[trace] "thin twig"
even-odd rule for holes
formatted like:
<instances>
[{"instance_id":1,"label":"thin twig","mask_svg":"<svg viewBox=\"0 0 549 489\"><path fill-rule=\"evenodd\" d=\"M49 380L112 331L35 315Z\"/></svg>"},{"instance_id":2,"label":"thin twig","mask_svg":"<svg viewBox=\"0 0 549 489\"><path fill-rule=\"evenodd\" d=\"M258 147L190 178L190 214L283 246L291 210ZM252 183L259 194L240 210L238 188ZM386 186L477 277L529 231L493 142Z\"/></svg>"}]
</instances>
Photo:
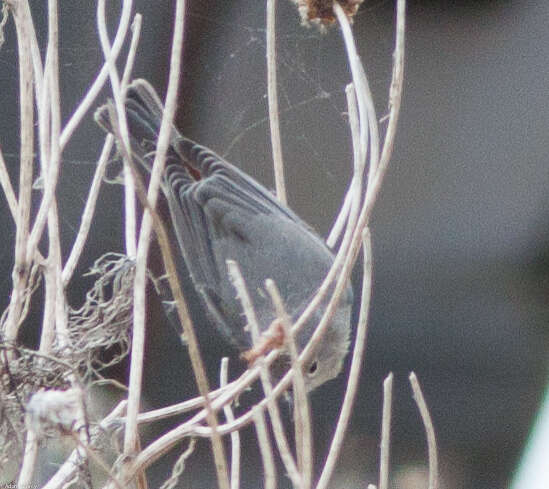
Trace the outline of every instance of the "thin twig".
<instances>
[{"instance_id":1,"label":"thin twig","mask_svg":"<svg viewBox=\"0 0 549 489\"><path fill-rule=\"evenodd\" d=\"M285 183L280 130L278 99L277 90L276 42L276 0L267 0L266 10L267 22L267 36L266 40L267 62L267 79L268 101L269 117L272 149L273 157L276 194L278 199L285 204L287 203L287 197Z\"/></svg>"},{"instance_id":2,"label":"thin twig","mask_svg":"<svg viewBox=\"0 0 549 489\"><path fill-rule=\"evenodd\" d=\"M294 336L291 330L291 321L282 300L280 293L273 280L267 279L265 284L274 306L279 322L280 320L284 329L287 348L290 354L291 367L294 372L293 380L294 400L294 419L296 450L299 467L302 478L302 488L307 489L311 486L313 464L312 451L312 434L310 408L305 385L302 366L300 362Z\"/></svg>"},{"instance_id":3,"label":"thin twig","mask_svg":"<svg viewBox=\"0 0 549 489\"><path fill-rule=\"evenodd\" d=\"M350 214L352 219L347 228L354 228L355 222L360 204L362 189L363 174L365 166L365 158L361 153L360 148L361 144L360 139L360 125L358 113L356 92L353 84L351 83L346 86L346 93L348 112L349 124L351 131L353 150L353 165L354 169L352 178L341 209L336 219L328 237L325 242L330 248L334 247Z\"/></svg>"},{"instance_id":4,"label":"thin twig","mask_svg":"<svg viewBox=\"0 0 549 489\"><path fill-rule=\"evenodd\" d=\"M17 200L9 175L1 147L0 148L0 183L10 210L10 213L15 223L17 222L18 211L17 208ZM39 250L36 250L34 261L41 264L45 261Z\"/></svg>"},{"instance_id":5,"label":"thin twig","mask_svg":"<svg viewBox=\"0 0 549 489\"><path fill-rule=\"evenodd\" d=\"M294 331L298 331L305 323L324 298L337 274L336 292L332 296L318 327L302 354L307 359L321 339L339 300L344 284L348 278L358 252L362 237L362 230L368 225L368 219L379 191L388 160L387 158L381 172L376 170L374 174L374 181L369 180L366 196L356 225L354 229L348 226L348 232L353 234L348 240L348 246L344 246L345 238L330 269L316 295L301 315L294 325ZM377 158L379 153L377 133L377 121L371 95L360 59L357 55L351 28L347 17L340 5L336 2L333 7L342 28L343 35L352 69L354 86L362 89L357 91L360 125L360 160L365 157L368 138L368 129L371 134L370 168L378 168ZM365 98L370 100L360 100Z\"/></svg>"},{"instance_id":6,"label":"thin twig","mask_svg":"<svg viewBox=\"0 0 549 489\"><path fill-rule=\"evenodd\" d=\"M438 453L435 432L431 417L415 372L410 372L409 379L413 393L413 397L416 403L422 419L426 433L428 448L429 470L429 489L438 489L439 485L438 472Z\"/></svg>"},{"instance_id":7,"label":"thin twig","mask_svg":"<svg viewBox=\"0 0 549 489\"><path fill-rule=\"evenodd\" d=\"M344 197L343 203L336 217L326 241L327 246L332 249L336 244L347 221L348 215L349 214L352 197L353 176Z\"/></svg>"},{"instance_id":8,"label":"thin twig","mask_svg":"<svg viewBox=\"0 0 549 489\"><path fill-rule=\"evenodd\" d=\"M38 73L35 66L35 79L40 79L40 82L36 83L36 92L38 115L38 125L40 173L42 181L43 193L42 197L41 208L34 225L33 230L38 230L37 225L43 226L46 210L49 215L49 208L44 208L45 198L55 199L55 191L47 188L52 181L55 189L55 177L51 179L49 170L51 157L51 133L52 105L49 100L50 84L55 80L50 74L56 58L54 32L50 25L48 31L48 41L46 53L46 60L43 72ZM55 335L56 288L55 267L52 256L53 241L48 240L48 259L45 265L45 296L44 311L40 336L40 351L48 353L53 343ZM53 236L51 220L48 225ZM53 20L49 18L47 23L51 24ZM37 243L32 247L37 251ZM27 254L33 251L27 248Z\"/></svg>"},{"instance_id":9,"label":"thin twig","mask_svg":"<svg viewBox=\"0 0 549 489\"><path fill-rule=\"evenodd\" d=\"M120 143L124 145L125 149L124 154L131 154L129 133L124 105L125 94L121 85L115 61L111 53L111 48L106 26L105 11L105 4L106 0L99 0L97 10L98 31L100 40L108 70L115 105L118 116L118 123L121 139ZM136 255L136 231L137 233L135 190L133 178L129 166L129 162L125 162L124 169L125 218L124 220L126 252L131 259L135 259ZM129 16L131 10L132 0L124 0L123 7L122 16Z\"/></svg>"},{"instance_id":10,"label":"thin twig","mask_svg":"<svg viewBox=\"0 0 549 489\"><path fill-rule=\"evenodd\" d=\"M48 213L48 227L49 249L47 274L51 276L50 286L55 288L51 295L54 302L55 324L55 335L58 345L62 350L67 344L69 335L67 311L67 307L62 280L61 258L61 254L58 213L56 201L54 200ZM85 414L83 390L79 388L79 408L76 413L76 426L82 427L74 436L80 442L76 449L79 454L79 459L81 463L89 456L90 452L88 446L90 442L87 419ZM72 370L67 377L73 387L79 387L80 382L77 374ZM52 345L47 343L47 339L41 340L41 348L43 342L45 351L48 353Z\"/></svg>"},{"instance_id":11,"label":"thin twig","mask_svg":"<svg viewBox=\"0 0 549 489\"><path fill-rule=\"evenodd\" d=\"M272 395L273 389L267 364L263 356L260 356L256 362L260 369L260 376L265 396L269 401L267 405L275 439L279 453L290 478L295 487L302 488L302 478L297 467L289 445L281 419L280 411L276 399ZM253 344L256 345L260 340L260 332L259 325L252 302L238 264L233 260L227 260L228 273L237 292L237 296L242 304L243 309L252 337Z\"/></svg>"},{"instance_id":12,"label":"thin twig","mask_svg":"<svg viewBox=\"0 0 549 489\"><path fill-rule=\"evenodd\" d=\"M186 460L191 456L194 451L196 444L196 439L192 438L189 443L188 447L184 451L179 457L173 467L171 475L169 479L165 481L159 489L173 489L176 485L181 475L185 469L186 465Z\"/></svg>"},{"instance_id":13,"label":"thin twig","mask_svg":"<svg viewBox=\"0 0 549 489\"><path fill-rule=\"evenodd\" d=\"M142 205L150 213L161 252L164 266L174 299L178 316L183 328L185 339L199 391L206 385L206 393L208 390L203 363L186 302L177 277L177 268L172 253L167 231L160 217L148 201L144 186L136 169L133 174L136 184L137 195ZM132 479L135 473L149 466L189 432L185 425L182 429L184 436L179 436L181 429L176 428L137 454L134 460L129 460L125 467L126 473L125 483ZM255 376L251 381L246 375L245 379L233 382L233 388L229 390L230 395L223 397L222 402L213 403L209 394L200 397L200 402L204 404L204 409L192 418L189 424L204 420L213 414L225 404L233 399L259 375L256 369ZM222 433L216 427L215 432L209 427L204 427L208 438ZM118 136L116 125L112 126L117 139ZM111 120L115 120L114 112L110 115ZM197 432L196 436L205 436Z\"/></svg>"},{"instance_id":14,"label":"thin twig","mask_svg":"<svg viewBox=\"0 0 549 489\"><path fill-rule=\"evenodd\" d=\"M2 6L1 13L2 19L1 17L0 24L0 49L2 48L5 41L5 37L4 32L5 26L9 18L8 2L4 2Z\"/></svg>"},{"instance_id":15,"label":"thin twig","mask_svg":"<svg viewBox=\"0 0 549 489\"><path fill-rule=\"evenodd\" d=\"M25 449L22 465L17 484L17 487L30 487L33 479L33 475L38 453L38 439L36 434L33 429L28 429L26 434Z\"/></svg>"},{"instance_id":16,"label":"thin twig","mask_svg":"<svg viewBox=\"0 0 549 489\"><path fill-rule=\"evenodd\" d=\"M7 169L3 153L0 146L0 184L5 195L9 208L14 220L16 220L18 212L17 209L17 200Z\"/></svg>"},{"instance_id":17,"label":"thin twig","mask_svg":"<svg viewBox=\"0 0 549 489\"><path fill-rule=\"evenodd\" d=\"M240 485L240 452L241 448L240 443L240 435L239 431L235 431L230 434L231 440L231 466L230 479L231 489L239 489ZM227 357L223 357L221 362L220 375L220 387L222 388L226 386L228 382L228 366L229 360ZM223 408L226 420L229 422L234 421L234 414L231 406L228 402Z\"/></svg>"},{"instance_id":18,"label":"thin twig","mask_svg":"<svg viewBox=\"0 0 549 489\"><path fill-rule=\"evenodd\" d=\"M348 382L337 425L332 440L329 452L316 489L327 489L343 444L345 434L352 411L358 388L363 359L366 345L372 285L372 261L371 238L368 227L364 230L363 245L363 274L359 317L350 370L348 376Z\"/></svg>"},{"instance_id":19,"label":"thin twig","mask_svg":"<svg viewBox=\"0 0 549 489\"><path fill-rule=\"evenodd\" d=\"M124 488L116 476L106 462L87 445L82 443L81 440L75 432L70 433L77 444L92 461L100 467L103 471L118 489L124 489ZM82 460L82 455L80 455L80 459Z\"/></svg>"},{"instance_id":20,"label":"thin twig","mask_svg":"<svg viewBox=\"0 0 549 489\"><path fill-rule=\"evenodd\" d=\"M388 489L389 473L390 444L391 428L392 393L393 381L393 375L391 372L384 381L383 386L383 401L382 422L380 451L380 462L379 485L379 489Z\"/></svg>"},{"instance_id":21,"label":"thin twig","mask_svg":"<svg viewBox=\"0 0 549 489\"><path fill-rule=\"evenodd\" d=\"M200 396L169 406L141 413L138 416L138 424L145 424L154 422L178 415L204 407L204 399ZM224 389L220 389L210 392L208 396L211 401L217 398L220 394L228 389L233 384L229 383ZM125 418L121 418L113 421L115 423L125 422Z\"/></svg>"},{"instance_id":22,"label":"thin twig","mask_svg":"<svg viewBox=\"0 0 549 489\"><path fill-rule=\"evenodd\" d=\"M106 60L103 66L90 88L86 92L84 97L62 131L60 139L60 149L63 150L86 113L92 105L103 87L109 74L109 64ZM122 10L120 16L120 20L115 37L110 50L110 56L116 60L125 40L129 24L131 9L131 3L124 1L122 5Z\"/></svg>"},{"instance_id":23,"label":"thin twig","mask_svg":"<svg viewBox=\"0 0 549 489\"><path fill-rule=\"evenodd\" d=\"M111 134L106 139L96 168L84 209L82 213L80 226L69 256L65 264L63 271L62 278L64 286L67 286L73 275L83 250L89 234L102 180L108 163L114 140Z\"/></svg>"},{"instance_id":24,"label":"thin twig","mask_svg":"<svg viewBox=\"0 0 549 489\"><path fill-rule=\"evenodd\" d=\"M390 94L391 109L384 144L379 163L375 166L375 157L378 152L373 146L370 152L370 169L373 165L377 168L374 173L370 173L366 194L348 250L341 246L337 253L336 258L317 294L294 325L294 330L298 330L310 316L320 302L343 262L336 285L336 289L314 334L309 343L301 355L307 357L315 345L319 341L329 319L329 315L333 313L343 287L343 283L348 279L362 239L362 232L367 225L374 205L380 190L392 151L402 92L402 86L404 59L404 28L405 0L398 0L397 7L397 25L395 59ZM356 51L348 18L339 4L335 3L334 10L341 25L351 64L361 64L358 57L351 54ZM354 84L362 86L364 83L355 78L355 74L361 78L365 73L359 66L353 70ZM359 111L364 102L360 102L360 97L368 96L368 92L357 92ZM377 125L377 121L373 118L367 118L372 133L371 125ZM364 122L361 116L361 130Z\"/></svg>"},{"instance_id":25,"label":"thin twig","mask_svg":"<svg viewBox=\"0 0 549 489\"><path fill-rule=\"evenodd\" d=\"M39 351L42 353L49 353L54 342L55 336L55 324L56 302L56 295L57 293L55 273L52 273L52 269L53 265L49 257L45 264L44 277L45 296L42 320L42 325L40 339Z\"/></svg>"},{"instance_id":26,"label":"thin twig","mask_svg":"<svg viewBox=\"0 0 549 489\"><path fill-rule=\"evenodd\" d=\"M154 211L154 206L159 189L166 151L170 140L173 116L175 111L182 46L185 4L184 0L179 0L176 5L175 25L173 39L169 81L164 112L159 134L149 186L148 197L142 193L142 185L138 184L138 194L145 208L138 249L136 277L136 294L143 294L137 291L138 286L144 286L144 267L152 225L154 225L164 262L165 267L187 343L192 364L199 391L206 399L209 387L200 353L186 304L177 279L177 272L164 226ZM134 305L134 324L140 326L134 330L130 378L130 393L124 446L127 451L132 450L135 445L132 441L137 429L137 415L139 407L139 397L135 394L140 392L142 369L142 349L144 337L144 296L136 295ZM219 486L223 489L229 489L227 469L221 438L216 430L217 422L215 414L208 400L206 402L206 418L213 431L212 444ZM129 463L125 468L124 481L130 480L135 472L131 468L134 464ZM136 349L136 333L139 334L138 348ZM129 161L129 154L124 154L125 161ZM139 176L134 173L134 179Z\"/></svg>"},{"instance_id":27,"label":"thin twig","mask_svg":"<svg viewBox=\"0 0 549 489\"><path fill-rule=\"evenodd\" d=\"M140 38L142 22L142 15L138 13L134 17L134 19L131 25L132 35L130 46L127 57L125 68L123 74L121 85L122 91L124 91L129 83L135 60L136 53Z\"/></svg>"},{"instance_id":28,"label":"thin twig","mask_svg":"<svg viewBox=\"0 0 549 489\"><path fill-rule=\"evenodd\" d=\"M12 341L16 339L21 319L20 315L24 302L26 282L29 266L26 254L29 230L33 168L34 127L33 86L33 75L31 53L31 40L29 11L25 1L12 5L17 35L19 62L20 135L20 163L16 228L15 251L15 261L12 274L13 286L4 332L6 341Z\"/></svg>"},{"instance_id":29,"label":"thin twig","mask_svg":"<svg viewBox=\"0 0 549 489\"><path fill-rule=\"evenodd\" d=\"M315 332L301 356L308 358L316 344L320 341L328 322L336 307L345 282L348 278L355 261L361 241L362 231L367 225L375 202L379 193L392 151L401 98L402 88L404 45L404 0L399 0L397 4L397 30L394 68L390 94L391 104L390 115L382 153L374 175L370 174L365 198L350 243L348 251L343 245L339 249L333 264L318 292L296 322L293 329L297 331L310 316L327 292L332 280L338 275L335 291ZM334 9L342 28L349 54L356 50L348 19L340 5L335 2ZM378 151L370 150L370 169L375 163L375 156ZM360 63L358 56L349 56L350 63ZM369 125L378 124L375 119L368 118ZM360 98L364 93L356 92L359 100L359 114L361 105ZM354 80L355 86L358 80Z\"/></svg>"},{"instance_id":30,"label":"thin twig","mask_svg":"<svg viewBox=\"0 0 549 489\"><path fill-rule=\"evenodd\" d=\"M254 407L252 409L252 413L256 430L258 442L263 464L264 474L264 489L276 489L276 474L273 451L269 436L267 430L263 411L261 409Z\"/></svg>"},{"instance_id":31,"label":"thin twig","mask_svg":"<svg viewBox=\"0 0 549 489\"><path fill-rule=\"evenodd\" d=\"M91 225L100 188L103 177L114 140L112 135L108 135L102 150L82 215L80 227L74 244L68 259L63 270L63 282L66 287L73 274L86 242ZM142 18L141 14L135 14L132 26L132 37L130 47L126 61L121 85L121 89L124 90L129 82L134 63L141 30ZM111 53L112 55L114 48L114 44Z\"/></svg>"},{"instance_id":32,"label":"thin twig","mask_svg":"<svg viewBox=\"0 0 549 489\"><path fill-rule=\"evenodd\" d=\"M31 260L42 236L45 224L50 214L50 210L56 201L55 193L60 169L60 157L61 153L59 143L61 122L60 109L59 76L57 0L49 0L48 5L48 43L43 81L40 92L41 99L38 104L42 178L44 179L44 190L39 209L32 228L27 246L27 261Z\"/></svg>"},{"instance_id":33,"label":"thin twig","mask_svg":"<svg viewBox=\"0 0 549 489\"><path fill-rule=\"evenodd\" d=\"M41 352L49 352L53 343L55 335L67 335L66 301L63 288L60 283L61 263L61 255L60 232L56 197L55 192L59 172L60 154L59 146L60 126L59 60L58 51L58 9L57 0L49 0L48 5L48 43L41 95L44 99L38 104L39 110L39 124L41 163L41 169L45 188L41 205L47 212L48 242L48 262L46 270L47 277L46 284L51 290L46 292L46 299L45 310L50 309L54 314L55 318L48 318L45 313L41 337L40 348ZM40 236L39 228L40 209L28 242L27 256L29 260L33 253L32 236L36 229ZM64 344L64 339L60 337L60 344Z\"/></svg>"},{"instance_id":34,"label":"thin twig","mask_svg":"<svg viewBox=\"0 0 549 489\"><path fill-rule=\"evenodd\" d=\"M379 132L376 113L372 95L364 69L363 65L357 52L349 20L339 3L334 2L334 10L341 28L346 48L354 86L357 93L358 108L360 123L360 155L362 159L365 159L367 153L368 143L370 141L370 175L376 174L379 157Z\"/></svg>"}]
</instances>

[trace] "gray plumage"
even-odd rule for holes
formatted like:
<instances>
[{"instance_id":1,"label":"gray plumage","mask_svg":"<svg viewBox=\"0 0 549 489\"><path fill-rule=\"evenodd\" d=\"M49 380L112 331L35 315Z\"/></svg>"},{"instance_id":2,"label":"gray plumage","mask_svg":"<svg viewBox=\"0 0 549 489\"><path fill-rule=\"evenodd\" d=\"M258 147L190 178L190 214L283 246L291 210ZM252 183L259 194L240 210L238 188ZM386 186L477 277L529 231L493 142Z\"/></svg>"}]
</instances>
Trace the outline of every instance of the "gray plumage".
<instances>
[{"instance_id":1,"label":"gray plumage","mask_svg":"<svg viewBox=\"0 0 549 489\"><path fill-rule=\"evenodd\" d=\"M291 318L295 321L314 295L332 264L335 257L319 236L291 210L279 202L266 188L210 150L182 136L174 127L162 182L162 192L168 204L172 230L177 238L178 246L174 246L182 255L190 273L193 283L213 317L218 330L228 342L242 350L252 348L251 335L246 329L241 306L227 272L226 260L231 259L238 263L255 307L261 331L265 331L275 318L273 306L264 289L265 279L270 278L276 282ZM133 157L138 162L141 171L150 172L162 116L163 107L154 89L145 80L136 80L128 87L125 104ZM307 388L311 390L338 374L348 349L352 293L349 286L319 347L304 369ZM313 315L296 338L299 350L303 348L312 334L325 308L325 303ZM96 112L96 122L108 132L113 132L108 107L110 101ZM279 365L288 359L283 355Z\"/></svg>"}]
</instances>

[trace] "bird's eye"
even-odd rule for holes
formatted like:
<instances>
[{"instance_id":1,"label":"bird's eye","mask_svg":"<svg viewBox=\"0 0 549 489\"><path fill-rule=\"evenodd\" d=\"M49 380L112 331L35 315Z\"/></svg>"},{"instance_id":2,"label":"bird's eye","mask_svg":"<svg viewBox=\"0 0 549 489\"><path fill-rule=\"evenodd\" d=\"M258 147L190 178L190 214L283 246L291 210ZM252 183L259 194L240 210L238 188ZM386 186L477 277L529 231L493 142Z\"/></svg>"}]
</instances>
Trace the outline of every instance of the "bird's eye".
<instances>
[{"instance_id":1,"label":"bird's eye","mask_svg":"<svg viewBox=\"0 0 549 489\"><path fill-rule=\"evenodd\" d=\"M307 374L313 376L317 371L318 367L318 363L317 360L315 360L309 365Z\"/></svg>"}]
</instances>

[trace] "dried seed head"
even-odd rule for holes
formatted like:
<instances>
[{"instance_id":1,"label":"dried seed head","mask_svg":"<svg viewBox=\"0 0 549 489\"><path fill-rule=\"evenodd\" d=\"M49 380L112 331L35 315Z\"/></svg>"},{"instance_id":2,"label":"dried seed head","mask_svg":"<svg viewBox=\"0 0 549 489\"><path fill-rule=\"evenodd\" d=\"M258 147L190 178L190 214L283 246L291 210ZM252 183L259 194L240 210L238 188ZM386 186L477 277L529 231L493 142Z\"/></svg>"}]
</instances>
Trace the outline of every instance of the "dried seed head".
<instances>
[{"instance_id":1,"label":"dried seed head","mask_svg":"<svg viewBox=\"0 0 549 489\"><path fill-rule=\"evenodd\" d=\"M333 10L334 0L292 0L297 5L303 24L307 25L312 24L317 24L321 26L325 26L333 24L337 20ZM339 0L338 2L351 21L358 9L363 0Z\"/></svg>"}]
</instances>

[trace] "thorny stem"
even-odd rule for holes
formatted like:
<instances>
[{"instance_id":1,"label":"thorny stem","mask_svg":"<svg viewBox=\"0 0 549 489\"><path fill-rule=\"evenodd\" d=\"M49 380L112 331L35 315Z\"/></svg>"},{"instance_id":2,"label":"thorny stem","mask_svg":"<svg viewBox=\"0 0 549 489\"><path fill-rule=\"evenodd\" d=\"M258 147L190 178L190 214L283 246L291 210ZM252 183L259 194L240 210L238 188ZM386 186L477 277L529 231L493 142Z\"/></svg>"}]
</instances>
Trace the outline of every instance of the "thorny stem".
<instances>
[{"instance_id":1,"label":"thorny stem","mask_svg":"<svg viewBox=\"0 0 549 489\"><path fill-rule=\"evenodd\" d=\"M267 278L266 283L266 288L271 298L277 315L277 318L282 324L284 331L287 348L290 354L291 368L293 372L294 402L294 421L296 449L299 467L302 478L302 488L308 489L311 485L313 463L312 456L312 441L310 407L305 386L302 365L299 360L298 352L294 337L291 330L291 321L277 287L273 280Z\"/></svg>"},{"instance_id":2,"label":"thorny stem","mask_svg":"<svg viewBox=\"0 0 549 489\"><path fill-rule=\"evenodd\" d=\"M276 444L283 463L293 484L297 489L302 487L302 478L291 451L285 432L276 398L271 395L273 389L268 366L263 355L256 362L259 368L261 383L266 398L271 400L266 404L270 417ZM238 264L232 260L227 260L227 266L233 285L237 291L237 296L241 302L244 313L249 326L254 346L260 341L260 330L259 325L252 302Z\"/></svg>"}]
</instances>

